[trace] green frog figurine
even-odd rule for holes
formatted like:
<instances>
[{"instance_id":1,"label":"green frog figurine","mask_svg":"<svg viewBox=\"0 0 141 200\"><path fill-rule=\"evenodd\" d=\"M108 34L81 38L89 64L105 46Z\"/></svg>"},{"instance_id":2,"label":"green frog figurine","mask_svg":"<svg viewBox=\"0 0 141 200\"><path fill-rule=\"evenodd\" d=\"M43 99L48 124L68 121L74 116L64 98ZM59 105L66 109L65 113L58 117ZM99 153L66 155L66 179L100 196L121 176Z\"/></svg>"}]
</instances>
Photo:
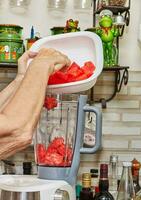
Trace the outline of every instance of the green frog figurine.
<instances>
[{"instance_id":1,"label":"green frog figurine","mask_svg":"<svg viewBox=\"0 0 141 200\"><path fill-rule=\"evenodd\" d=\"M80 27L79 29L78 26L79 21L77 20L70 19L66 21L66 25L64 29L64 33L71 32L75 32L80 31Z\"/></svg>"},{"instance_id":2,"label":"green frog figurine","mask_svg":"<svg viewBox=\"0 0 141 200\"><path fill-rule=\"evenodd\" d=\"M104 66L106 67L111 66L118 65L118 51L116 45L114 44L115 40L115 38L119 36L119 31L117 27L113 25L113 21L112 17L113 13L109 10L103 10L102 12L101 10L100 16L99 27L97 27L95 32L100 36L103 44L104 58Z\"/></svg>"}]
</instances>

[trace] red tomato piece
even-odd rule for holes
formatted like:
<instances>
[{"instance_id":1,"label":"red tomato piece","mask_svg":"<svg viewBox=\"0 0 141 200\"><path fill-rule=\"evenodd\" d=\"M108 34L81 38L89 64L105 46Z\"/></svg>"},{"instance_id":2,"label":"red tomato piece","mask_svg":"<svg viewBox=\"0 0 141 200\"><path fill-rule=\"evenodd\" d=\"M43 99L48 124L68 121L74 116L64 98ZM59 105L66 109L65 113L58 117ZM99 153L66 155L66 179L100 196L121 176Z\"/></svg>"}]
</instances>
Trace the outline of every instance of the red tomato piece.
<instances>
[{"instance_id":1,"label":"red tomato piece","mask_svg":"<svg viewBox=\"0 0 141 200\"><path fill-rule=\"evenodd\" d=\"M67 74L73 75L72 76L75 78L83 74L84 73L83 70L82 71L79 65L77 65L74 61L69 68L68 67Z\"/></svg>"},{"instance_id":2,"label":"red tomato piece","mask_svg":"<svg viewBox=\"0 0 141 200\"><path fill-rule=\"evenodd\" d=\"M93 72L95 69L96 68L94 64L90 61L87 62L86 63L85 61L84 66L89 68L89 71Z\"/></svg>"},{"instance_id":3,"label":"red tomato piece","mask_svg":"<svg viewBox=\"0 0 141 200\"><path fill-rule=\"evenodd\" d=\"M57 153L57 149L55 148L54 147L54 146L49 145L46 152L49 153Z\"/></svg>"},{"instance_id":4,"label":"red tomato piece","mask_svg":"<svg viewBox=\"0 0 141 200\"><path fill-rule=\"evenodd\" d=\"M44 145L42 144L37 144L36 148L37 154L37 162L40 163L44 163L46 154L46 149Z\"/></svg>"},{"instance_id":5,"label":"red tomato piece","mask_svg":"<svg viewBox=\"0 0 141 200\"><path fill-rule=\"evenodd\" d=\"M77 63L73 62L66 70L67 72L70 71L75 71L79 69L80 69L80 67Z\"/></svg>"},{"instance_id":6,"label":"red tomato piece","mask_svg":"<svg viewBox=\"0 0 141 200\"><path fill-rule=\"evenodd\" d=\"M47 153L45 157L45 164L47 164L51 166L51 165L56 166L61 165L59 164L63 162L63 156L59 155L61 154L55 153L50 153L52 154L48 153Z\"/></svg>"},{"instance_id":7,"label":"red tomato piece","mask_svg":"<svg viewBox=\"0 0 141 200\"><path fill-rule=\"evenodd\" d=\"M51 84L49 85L54 84L62 84L67 82L67 74L61 71L58 71L56 72L49 77L48 84Z\"/></svg>"},{"instance_id":8,"label":"red tomato piece","mask_svg":"<svg viewBox=\"0 0 141 200\"><path fill-rule=\"evenodd\" d=\"M64 144L60 145L57 149L57 153L59 153L61 155L65 156L66 150L66 146Z\"/></svg>"},{"instance_id":9,"label":"red tomato piece","mask_svg":"<svg viewBox=\"0 0 141 200\"><path fill-rule=\"evenodd\" d=\"M82 69L87 76L88 79L92 74L93 74L95 69L95 65L90 61L86 62L85 62L83 67L82 68Z\"/></svg>"},{"instance_id":10,"label":"red tomato piece","mask_svg":"<svg viewBox=\"0 0 141 200\"><path fill-rule=\"evenodd\" d=\"M57 100L53 97L46 97L44 103L44 107L48 109L49 110L55 108L53 107L57 107Z\"/></svg>"},{"instance_id":11,"label":"red tomato piece","mask_svg":"<svg viewBox=\"0 0 141 200\"><path fill-rule=\"evenodd\" d=\"M64 140L63 137L56 137L56 139L55 137L49 146L51 146L55 148L57 148L62 145L64 144Z\"/></svg>"},{"instance_id":12,"label":"red tomato piece","mask_svg":"<svg viewBox=\"0 0 141 200\"><path fill-rule=\"evenodd\" d=\"M84 73L84 74L81 75L76 78L77 82L78 81L84 80L88 78L87 76L88 75Z\"/></svg>"}]
</instances>

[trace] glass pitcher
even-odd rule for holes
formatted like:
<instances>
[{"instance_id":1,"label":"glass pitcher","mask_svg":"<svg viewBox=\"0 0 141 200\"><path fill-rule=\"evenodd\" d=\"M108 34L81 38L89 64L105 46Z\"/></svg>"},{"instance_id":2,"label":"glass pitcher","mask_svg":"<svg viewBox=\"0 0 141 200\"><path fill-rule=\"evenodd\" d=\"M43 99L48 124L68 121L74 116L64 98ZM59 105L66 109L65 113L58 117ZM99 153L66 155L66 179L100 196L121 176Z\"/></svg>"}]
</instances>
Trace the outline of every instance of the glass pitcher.
<instances>
[{"instance_id":1,"label":"glass pitcher","mask_svg":"<svg viewBox=\"0 0 141 200\"><path fill-rule=\"evenodd\" d=\"M74 148L75 142L75 136L77 116L76 101L71 101L71 102L67 100L67 96L57 95L59 96L51 95L47 95L45 101L43 111L42 111L40 120L37 132L36 139L37 144L36 147L36 160L38 165L52 166L63 167L69 166L71 165Z\"/></svg>"},{"instance_id":2,"label":"glass pitcher","mask_svg":"<svg viewBox=\"0 0 141 200\"><path fill-rule=\"evenodd\" d=\"M101 114L97 108L90 106L86 105L87 99L86 95L70 95L65 94L63 95L57 94L59 95L48 94L45 99L44 105L39 122L36 135L34 144L35 148L35 156L36 162L38 166L38 174L40 178L52 180L65 180L71 184L75 182L77 172L79 167L80 157L80 153L93 153L99 149L101 145ZM85 123L85 112L94 112L96 116L96 131L95 135L96 139L95 146L88 148L83 147L83 143Z\"/></svg>"}]
</instances>

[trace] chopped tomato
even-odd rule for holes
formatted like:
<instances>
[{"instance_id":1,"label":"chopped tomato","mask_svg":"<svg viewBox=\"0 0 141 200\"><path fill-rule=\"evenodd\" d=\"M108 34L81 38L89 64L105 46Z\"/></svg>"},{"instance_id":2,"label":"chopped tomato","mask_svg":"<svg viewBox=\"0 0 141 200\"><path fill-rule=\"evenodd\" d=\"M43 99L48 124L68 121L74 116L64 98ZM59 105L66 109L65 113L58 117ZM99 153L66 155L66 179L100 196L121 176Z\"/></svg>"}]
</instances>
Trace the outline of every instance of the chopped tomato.
<instances>
[{"instance_id":1,"label":"chopped tomato","mask_svg":"<svg viewBox=\"0 0 141 200\"><path fill-rule=\"evenodd\" d=\"M86 62L85 62L83 67L82 68L82 69L87 76L88 77L90 77L93 73L95 69L95 65L90 61Z\"/></svg>"},{"instance_id":2,"label":"chopped tomato","mask_svg":"<svg viewBox=\"0 0 141 200\"><path fill-rule=\"evenodd\" d=\"M64 142L64 141L63 137L57 137L53 139L53 140L49 145L47 149L47 151L43 144L38 144L37 147L37 155L38 159L37 160L38 164L42 164L50 166L70 166L72 161L72 157L73 153L72 148L68 147Z\"/></svg>"},{"instance_id":3,"label":"chopped tomato","mask_svg":"<svg viewBox=\"0 0 141 200\"><path fill-rule=\"evenodd\" d=\"M45 158L46 154L46 149L44 145L42 144L37 144L37 162L42 163L44 163Z\"/></svg>"},{"instance_id":4,"label":"chopped tomato","mask_svg":"<svg viewBox=\"0 0 141 200\"><path fill-rule=\"evenodd\" d=\"M83 74L77 77L77 81L79 81L84 80L88 78L86 74Z\"/></svg>"},{"instance_id":5,"label":"chopped tomato","mask_svg":"<svg viewBox=\"0 0 141 200\"><path fill-rule=\"evenodd\" d=\"M57 106L57 102L56 98L52 97L46 97L44 103L44 107L48 109L48 110L52 109Z\"/></svg>"},{"instance_id":6,"label":"chopped tomato","mask_svg":"<svg viewBox=\"0 0 141 200\"><path fill-rule=\"evenodd\" d=\"M52 165L56 166L63 162L63 156L57 153L47 153L45 157L45 164Z\"/></svg>"},{"instance_id":7,"label":"chopped tomato","mask_svg":"<svg viewBox=\"0 0 141 200\"><path fill-rule=\"evenodd\" d=\"M65 66L65 70L61 70L56 72L49 77L48 83L49 85L56 84L60 84L72 82L83 80L88 78L93 74L96 67L95 66L91 61L89 61L84 63L84 66L80 67L77 63L73 62L67 69Z\"/></svg>"}]
</instances>

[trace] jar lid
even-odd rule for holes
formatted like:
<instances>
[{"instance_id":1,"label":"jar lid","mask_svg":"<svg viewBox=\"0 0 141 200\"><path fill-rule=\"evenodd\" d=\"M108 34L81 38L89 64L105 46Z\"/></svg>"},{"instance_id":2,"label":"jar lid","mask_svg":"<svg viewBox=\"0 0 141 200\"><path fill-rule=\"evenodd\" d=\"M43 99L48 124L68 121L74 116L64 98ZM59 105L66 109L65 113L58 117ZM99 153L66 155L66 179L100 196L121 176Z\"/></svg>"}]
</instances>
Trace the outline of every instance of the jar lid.
<instances>
[{"instance_id":1,"label":"jar lid","mask_svg":"<svg viewBox=\"0 0 141 200\"><path fill-rule=\"evenodd\" d=\"M90 173L95 173L93 174L98 173L98 169L90 169Z\"/></svg>"},{"instance_id":2,"label":"jar lid","mask_svg":"<svg viewBox=\"0 0 141 200\"><path fill-rule=\"evenodd\" d=\"M23 43L23 40L19 39L10 39L0 38L0 42L12 42Z\"/></svg>"},{"instance_id":3,"label":"jar lid","mask_svg":"<svg viewBox=\"0 0 141 200\"><path fill-rule=\"evenodd\" d=\"M118 156L116 155L111 155L110 158L110 162L117 162L118 160Z\"/></svg>"},{"instance_id":4,"label":"jar lid","mask_svg":"<svg viewBox=\"0 0 141 200\"><path fill-rule=\"evenodd\" d=\"M131 167L132 165L132 163L130 162L123 162L123 166L126 167Z\"/></svg>"},{"instance_id":5,"label":"jar lid","mask_svg":"<svg viewBox=\"0 0 141 200\"><path fill-rule=\"evenodd\" d=\"M5 27L10 27L11 28L13 27L16 28L14 27L22 29L24 28L18 25L12 24L0 24L1 28L2 26Z\"/></svg>"}]
</instances>

